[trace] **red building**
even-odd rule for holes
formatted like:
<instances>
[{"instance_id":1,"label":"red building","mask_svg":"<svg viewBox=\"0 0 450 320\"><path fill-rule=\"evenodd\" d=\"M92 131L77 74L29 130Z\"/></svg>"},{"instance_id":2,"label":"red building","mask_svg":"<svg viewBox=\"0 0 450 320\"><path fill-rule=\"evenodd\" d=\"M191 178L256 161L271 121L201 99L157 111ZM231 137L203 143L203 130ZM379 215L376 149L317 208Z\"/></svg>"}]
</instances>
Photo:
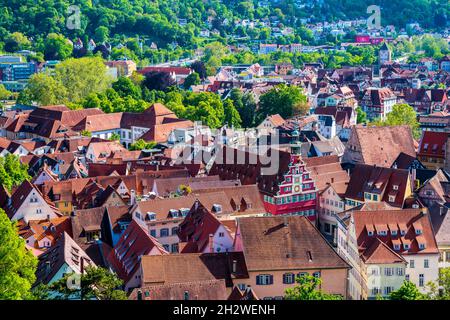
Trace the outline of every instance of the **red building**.
<instances>
[{"instance_id":1,"label":"red building","mask_svg":"<svg viewBox=\"0 0 450 320\"><path fill-rule=\"evenodd\" d=\"M370 43L370 36L368 35L356 35L355 37L355 41L358 43Z\"/></svg>"},{"instance_id":2,"label":"red building","mask_svg":"<svg viewBox=\"0 0 450 320\"><path fill-rule=\"evenodd\" d=\"M384 39L383 37L373 37L375 38L370 38L370 42L371 44L376 45L381 43L385 40Z\"/></svg>"},{"instance_id":3,"label":"red building","mask_svg":"<svg viewBox=\"0 0 450 320\"><path fill-rule=\"evenodd\" d=\"M210 175L218 175L223 179L227 180L232 179L239 179L243 185L248 184L257 184L260 191L263 196L264 205L267 212L276 215L285 214L306 216L311 220L316 220L317 194L318 191L312 178L300 156L281 151L276 152L271 150L268 154L263 156L250 153L245 151L229 148L223 148L221 152L217 155L216 160L210 171Z\"/></svg>"}]
</instances>

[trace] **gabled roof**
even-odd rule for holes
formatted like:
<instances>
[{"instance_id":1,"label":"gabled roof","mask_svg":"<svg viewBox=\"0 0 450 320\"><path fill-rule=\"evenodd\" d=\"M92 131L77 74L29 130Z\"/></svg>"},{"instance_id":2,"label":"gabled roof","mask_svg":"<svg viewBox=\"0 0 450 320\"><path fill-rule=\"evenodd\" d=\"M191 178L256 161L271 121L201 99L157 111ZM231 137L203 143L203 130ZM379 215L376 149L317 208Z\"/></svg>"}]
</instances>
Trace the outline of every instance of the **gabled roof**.
<instances>
[{"instance_id":1,"label":"gabled roof","mask_svg":"<svg viewBox=\"0 0 450 320\"><path fill-rule=\"evenodd\" d=\"M429 208L431 221L432 221L433 229L435 233L436 240L439 246L446 246L450 245L450 217L448 205L442 205L437 203L433 203Z\"/></svg>"},{"instance_id":2,"label":"gabled roof","mask_svg":"<svg viewBox=\"0 0 450 320\"><path fill-rule=\"evenodd\" d=\"M401 152L414 157L416 154L414 146L414 142L411 131L410 126L396 126L374 127L369 127L355 126L352 130L352 135L354 135L360 145L362 157L365 164L382 166L387 167L391 166Z\"/></svg>"},{"instance_id":3,"label":"gabled roof","mask_svg":"<svg viewBox=\"0 0 450 320\"><path fill-rule=\"evenodd\" d=\"M253 289L248 286L243 292L238 286L234 286L234 287L227 300L233 300L231 301L241 300L245 301L246 300L259 300L259 299Z\"/></svg>"},{"instance_id":4,"label":"gabled roof","mask_svg":"<svg viewBox=\"0 0 450 320\"><path fill-rule=\"evenodd\" d=\"M115 195L117 197L122 201L124 205L126 205L125 201L123 199L116 190L115 188L114 188L110 185L108 185L106 189L102 190L99 195L98 194L95 200L95 205L98 206L103 206L107 203L106 202L110 197Z\"/></svg>"},{"instance_id":5,"label":"gabled roof","mask_svg":"<svg viewBox=\"0 0 450 320\"><path fill-rule=\"evenodd\" d=\"M284 119L278 114L274 114L276 115L270 115L264 120L271 122L274 127L277 127L283 125L285 123L285 119Z\"/></svg>"},{"instance_id":6,"label":"gabled roof","mask_svg":"<svg viewBox=\"0 0 450 320\"><path fill-rule=\"evenodd\" d=\"M64 233L54 246L40 256L36 273L36 281L35 285L40 284L38 283L48 284L53 278L64 264L65 262L76 274L81 274L81 270L82 264L84 269L90 266L95 266L95 265L90 258L72 238L65 232ZM83 259L83 262L80 260Z\"/></svg>"},{"instance_id":7,"label":"gabled roof","mask_svg":"<svg viewBox=\"0 0 450 320\"><path fill-rule=\"evenodd\" d=\"M137 270L140 264L142 257L150 254L153 249L155 254L162 255L168 254L159 242L154 238L133 219L130 224L122 235L112 251L108 257L108 261L113 269L124 282L127 283Z\"/></svg>"},{"instance_id":8,"label":"gabled roof","mask_svg":"<svg viewBox=\"0 0 450 320\"><path fill-rule=\"evenodd\" d=\"M392 165L393 168L404 169L408 169L412 168L412 167L415 162L418 163L420 169L425 169L425 168L419 161L416 157L401 152Z\"/></svg>"},{"instance_id":9,"label":"gabled roof","mask_svg":"<svg viewBox=\"0 0 450 320\"><path fill-rule=\"evenodd\" d=\"M122 113L111 113L107 114L96 114L87 116L74 126L72 130L80 132L84 130L91 132L105 131L117 129L121 128Z\"/></svg>"},{"instance_id":10,"label":"gabled roof","mask_svg":"<svg viewBox=\"0 0 450 320\"><path fill-rule=\"evenodd\" d=\"M39 195L43 198L48 205L55 213L58 217L60 214L54 205L47 196L44 196L39 189L34 186L31 182L25 180L14 192L11 197L10 205L6 205L4 209L9 218L12 219L18 210L20 209L27 197L33 190Z\"/></svg>"},{"instance_id":11,"label":"gabled roof","mask_svg":"<svg viewBox=\"0 0 450 320\"><path fill-rule=\"evenodd\" d=\"M248 278L248 273L242 252L222 253L191 253L179 254L161 255L143 256L141 261L142 271L142 280L144 286L149 285L176 284L181 283L202 281L224 279L227 287L233 287L233 279ZM233 266L235 260L236 272L233 272Z\"/></svg>"},{"instance_id":12,"label":"gabled roof","mask_svg":"<svg viewBox=\"0 0 450 320\"><path fill-rule=\"evenodd\" d=\"M440 158L445 158L446 144L449 137L449 133L445 132L423 131L423 133L420 142L418 154L420 156Z\"/></svg>"},{"instance_id":13,"label":"gabled roof","mask_svg":"<svg viewBox=\"0 0 450 320\"><path fill-rule=\"evenodd\" d=\"M183 222L180 223L178 230L178 235L181 243L187 243L180 251L182 253L197 253L204 252L208 245L210 240L210 235L214 235L222 224L216 217L197 200L185 218Z\"/></svg>"},{"instance_id":14,"label":"gabled roof","mask_svg":"<svg viewBox=\"0 0 450 320\"><path fill-rule=\"evenodd\" d=\"M211 184L208 183L213 183L212 186L214 186L214 183L222 183L218 175L213 176L197 177L180 177L157 179L154 180L154 185L157 189L157 193L162 196L169 194L173 192L177 192L180 186L180 185L184 185L188 186L196 182L202 182L204 185L200 185L198 189L203 189L208 188ZM233 179L233 185L235 182Z\"/></svg>"},{"instance_id":15,"label":"gabled roof","mask_svg":"<svg viewBox=\"0 0 450 320\"><path fill-rule=\"evenodd\" d=\"M74 241L81 245L82 244L86 243L86 231L90 231L101 230L101 226L103 218L105 211L105 207L99 207L95 208L80 210L76 210L70 218L72 227L73 237Z\"/></svg>"},{"instance_id":16,"label":"gabled roof","mask_svg":"<svg viewBox=\"0 0 450 320\"><path fill-rule=\"evenodd\" d=\"M204 280L202 281L198 281L170 284L150 286L146 286L134 289L128 298L130 300L139 300L138 295L141 295L142 300L227 300L227 292L224 280Z\"/></svg>"},{"instance_id":17,"label":"gabled roof","mask_svg":"<svg viewBox=\"0 0 450 320\"><path fill-rule=\"evenodd\" d=\"M358 247L361 255L372 246L374 241L380 240L391 249L402 255L427 253L428 254L438 254L438 250L429 214L423 213L425 209L404 209L400 210L355 211L352 212L355 226ZM419 249L419 242L425 243L425 249ZM385 236L377 233L381 230L387 231ZM395 250L394 243L400 244L399 250ZM403 244L410 244L410 248L406 250ZM366 230L373 230L373 234L371 237ZM402 236L401 230L405 232ZM420 229L420 233L415 232ZM396 233L392 234L393 229Z\"/></svg>"},{"instance_id":18,"label":"gabled roof","mask_svg":"<svg viewBox=\"0 0 450 320\"><path fill-rule=\"evenodd\" d=\"M394 251L385 244L380 239L376 238L372 243L361 255L361 257L365 264L386 264L405 263L406 265L406 260L400 255Z\"/></svg>"},{"instance_id":19,"label":"gabled roof","mask_svg":"<svg viewBox=\"0 0 450 320\"><path fill-rule=\"evenodd\" d=\"M384 201L393 206L402 207L407 192L409 177L409 170L386 168L367 165L357 164L352 172L345 196L347 198L364 202L364 193L366 192L378 195L378 201ZM394 201L391 201L389 196L394 197Z\"/></svg>"},{"instance_id":20,"label":"gabled roof","mask_svg":"<svg viewBox=\"0 0 450 320\"><path fill-rule=\"evenodd\" d=\"M304 159L305 164L310 173L311 177L315 180L317 188L322 191L330 184L338 184L341 192L343 187L345 194L346 185L350 179L348 174L341 166L338 155L332 155L328 156L307 158Z\"/></svg>"},{"instance_id":21,"label":"gabled roof","mask_svg":"<svg viewBox=\"0 0 450 320\"><path fill-rule=\"evenodd\" d=\"M238 229L240 233L246 264L249 271L262 271L300 269L310 269L333 268L331 269L349 268L349 265L337 254L320 233L306 217L298 216L274 216L270 217L262 217L238 218Z\"/></svg>"},{"instance_id":22,"label":"gabled roof","mask_svg":"<svg viewBox=\"0 0 450 320\"><path fill-rule=\"evenodd\" d=\"M71 235L72 231L69 217L65 216L46 220L34 220L28 221L28 224L21 220L18 222L19 230L19 234L22 238L27 239L33 236L35 241L39 241L45 238L47 238L51 243L53 245L55 241L59 239L62 235L65 232ZM30 243L34 248L38 248L36 243Z\"/></svg>"}]
</instances>

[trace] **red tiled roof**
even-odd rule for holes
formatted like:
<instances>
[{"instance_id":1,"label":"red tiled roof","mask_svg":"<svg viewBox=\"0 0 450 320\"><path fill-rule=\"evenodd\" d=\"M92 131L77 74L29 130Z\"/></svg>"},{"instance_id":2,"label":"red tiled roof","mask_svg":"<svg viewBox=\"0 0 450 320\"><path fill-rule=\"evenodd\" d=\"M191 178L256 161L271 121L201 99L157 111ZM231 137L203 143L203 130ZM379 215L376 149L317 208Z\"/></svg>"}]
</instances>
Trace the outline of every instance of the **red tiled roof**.
<instances>
[{"instance_id":1,"label":"red tiled roof","mask_svg":"<svg viewBox=\"0 0 450 320\"><path fill-rule=\"evenodd\" d=\"M184 300L188 297L188 300L226 300L227 296L227 292L224 280L201 280L199 281L151 286L147 286L140 288L135 288L128 298L130 300L138 300L138 294L142 294L142 300Z\"/></svg>"},{"instance_id":2,"label":"red tiled roof","mask_svg":"<svg viewBox=\"0 0 450 320\"><path fill-rule=\"evenodd\" d=\"M146 67L138 71L140 73L144 75L151 72L157 72L174 73L178 75L188 75L193 71L189 68L185 67Z\"/></svg>"},{"instance_id":3,"label":"red tiled roof","mask_svg":"<svg viewBox=\"0 0 450 320\"><path fill-rule=\"evenodd\" d=\"M439 253L433 231L429 214L423 214L422 211L427 209L404 209L402 210L388 210L366 211L353 211L352 213L355 225L357 241L359 250L363 257L371 257L367 253L374 251L372 247L374 241L380 240L392 250L400 255L428 253ZM392 254L382 250L375 258L379 260L385 259L391 261ZM406 249L403 245L397 250L393 247L395 243L410 244L410 249ZM387 230L386 235L381 235L376 232L382 230ZM419 242L425 243L425 249L419 249ZM420 234L416 234L417 227L420 223ZM367 229L373 231L373 235L369 236ZM397 233L392 234L392 230Z\"/></svg>"},{"instance_id":4,"label":"red tiled roof","mask_svg":"<svg viewBox=\"0 0 450 320\"><path fill-rule=\"evenodd\" d=\"M416 153L414 146L414 141L411 130L409 126L397 126L375 127L368 127L356 126L352 128L352 136L354 135L360 146L363 160L365 164L382 166L387 167L391 166L401 152L415 157Z\"/></svg>"},{"instance_id":5,"label":"red tiled roof","mask_svg":"<svg viewBox=\"0 0 450 320\"><path fill-rule=\"evenodd\" d=\"M437 158L445 158L445 151L447 140L449 136L449 133L445 132L423 131L423 133L420 142L418 154L420 156L432 157Z\"/></svg>"},{"instance_id":6,"label":"red tiled roof","mask_svg":"<svg viewBox=\"0 0 450 320\"><path fill-rule=\"evenodd\" d=\"M402 263L406 263L405 259L390 248L379 239L377 237L376 241L373 241L372 245L363 252L361 256L365 264L387 264Z\"/></svg>"},{"instance_id":7,"label":"red tiled roof","mask_svg":"<svg viewBox=\"0 0 450 320\"><path fill-rule=\"evenodd\" d=\"M181 249L180 253L199 253L204 252L208 245L210 240L210 235L214 235L222 223L207 209L198 201L196 201L182 223L179 224L178 234L180 241L187 244Z\"/></svg>"},{"instance_id":8,"label":"red tiled roof","mask_svg":"<svg viewBox=\"0 0 450 320\"><path fill-rule=\"evenodd\" d=\"M139 267L142 257L149 254L154 248L156 249L155 254L161 255L168 254L155 238L154 238L133 219L117 243L108 258L108 261L114 270L122 280L126 283L129 281Z\"/></svg>"},{"instance_id":9,"label":"red tiled roof","mask_svg":"<svg viewBox=\"0 0 450 320\"><path fill-rule=\"evenodd\" d=\"M211 280L224 279L227 287L233 287L233 279L248 278L248 273L245 262L244 256L242 252L224 252L222 253L191 253L150 256L144 256L141 263L142 269L142 280L144 285L162 285ZM233 262L236 261L236 272L233 273Z\"/></svg>"},{"instance_id":10,"label":"red tiled roof","mask_svg":"<svg viewBox=\"0 0 450 320\"><path fill-rule=\"evenodd\" d=\"M373 166L357 164L352 172L345 196L345 197L363 202L365 201L364 196L365 192L378 195L378 200L386 202L393 206L402 207L407 192L409 175L409 171L402 169L396 169ZM394 201L390 201L389 195L394 196Z\"/></svg>"},{"instance_id":11,"label":"red tiled roof","mask_svg":"<svg viewBox=\"0 0 450 320\"><path fill-rule=\"evenodd\" d=\"M349 265L337 254L311 222L306 217L298 216L273 216L269 217L260 217L238 218L238 229L240 233L246 264L249 271L289 270L298 269L343 268L349 268Z\"/></svg>"}]
</instances>

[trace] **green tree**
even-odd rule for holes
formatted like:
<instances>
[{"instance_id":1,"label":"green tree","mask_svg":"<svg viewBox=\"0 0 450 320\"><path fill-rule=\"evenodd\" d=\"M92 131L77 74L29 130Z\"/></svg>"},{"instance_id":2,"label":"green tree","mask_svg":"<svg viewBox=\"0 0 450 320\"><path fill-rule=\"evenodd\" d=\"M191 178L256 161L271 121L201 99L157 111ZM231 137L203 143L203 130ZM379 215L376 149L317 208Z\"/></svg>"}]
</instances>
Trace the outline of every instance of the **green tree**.
<instances>
[{"instance_id":1,"label":"green tree","mask_svg":"<svg viewBox=\"0 0 450 320\"><path fill-rule=\"evenodd\" d=\"M30 180L30 177L28 173L28 165L20 163L19 157L8 153L5 157L0 157L0 183L11 192L12 188L21 184L26 180Z\"/></svg>"},{"instance_id":2,"label":"green tree","mask_svg":"<svg viewBox=\"0 0 450 320\"><path fill-rule=\"evenodd\" d=\"M246 128L252 127L254 125L254 121L256 108L256 104L254 100L253 95L250 93L243 94L239 89L236 88L231 90L229 97L232 100L235 107L239 114L242 121L242 126Z\"/></svg>"},{"instance_id":3,"label":"green tree","mask_svg":"<svg viewBox=\"0 0 450 320\"><path fill-rule=\"evenodd\" d=\"M94 38L97 43L103 43L107 41L109 37L109 30L108 28L104 26L100 26L95 30L95 34Z\"/></svg>"},{"instance_id":4,"label":"green tree","mask_svg":"<svg viewBox=\"0 0 450 320\"><path fill-rule=\"evenodd\" d=\"M135 99L140 99L142 95L140 86L134 84L132 80L126 77L120 77L117 81L112 84L112 88L122 97L130 96L134 98Z\"/></svg>"},{"instance_id":5,"label":"green tree","mask_svg":"<svg viewBox=\"0 0 450 320\"><path fill-rule=\"evenodd\" d=\"M111 141L120 141L120 134L115 132L116 133L113 133L109 139Z\"/></svg>"},{"instance_id":6,"label":"green tree","mask_svg":"<svg viewBox=\"0 0 450 320\"><path fill-rule=\"evenodd\" d=\"M356 109L357 117L357 122L358 124L362 123L366 123L367 121L367 116L366 112L363 111L361 107L357 107Z\"/></svg>"},{"instance_id":7,"label":"green tree","mask_svg":"<svg viewBox=\"0 0 450 320\"><path fill-rule=\"evenodd\" d=\"M28 82L27 86L21 95L20 101L25 99L24 104L31 104L31 102L36 102L40 105L51 105L62 104L68 102L68 94L67 90L64 85L53 77L45 73L38 73L31 76Z\"/></svg>"},{"instance_id":8,"label":"green tree","mask_svg":"<svg viewBox=\"0 0 450 320\"><path fill-rule=\"evenodd\" d=\"M5 39L5 51L10 52L14 52L19 50L28 49L31 47L31 43L29 39L23 34L20 32L14 32Z\"/></svg>"},{"instance_id":9,"label":"green tree","mask_svg":"<svg viewBox=\"0 0 450 320\"><path fill-rule=\"evenodd\" d=\"M427 297L434 300L450 300L450 267L446 267L448 268L443 268L439 269L439 277L436 283L434 282L429 282L427 285L428 292Z\"/></svg>"},{"instance_id":10,"label":"green tree","mask_svg":"<svg viewBox=\"0 0 450 320\"><path fill-rule=\"evenodd\" d=\"M194 72L192 73L186 77L185 82L184 80L183 86L186 90L191 89L189 88L193 85L197 85L200 84L200 77L198 73Z\"/></svg>"},{"instance_id":11,"label":"green tree","mask_svg":"<svg viewBox=\"0 0 450 320\"><path fill-rule=\"evenodd\" d=\"M319 289L317 289L321 283L321 279L310 275L304 275L296 278L297 285L291 288L287 288L285 292L285 299L290 300L343 300L342 296L338 295L329 294L325 293Z\"/></svg>"},{"instance_id":12,"label":"green tree","mask_svg":"<svg viewBox=\"0 0 450 320\"><path fill-rule=\"evenodd\" d=\"M32 299L31 288L36 279L35 274L37 267L37 258L33 256L31 252L27 250L24 241L17 233L16 225L9 219L3 209L0 209L0 300L17 300Z\"/></svg>"},{"instance_id":13,"label":"green tree","mask_svg":"<svg viewBox=\"0 0 450 320\"><path fill-rule=\"evenodd\" d=\"M67 100L71 102L79 102L81 101L92 93L101 92L107 89L111 83L111 78L107 73L107 69L100 57L85 57L78 59L68 59L57 65L55 69L55 79L61 83L67 89Z\"/></svg>"},{"instance_id":14,"label":"green tree","mask_svg":"<svg viewBox=\"0 0 450 320\"><path fill-rule=\"evenodd\" d=\"M127 298L126 293L120 289L123 285L123 281L115 274L104 268L98 267L87 267L84 274L81 276L79 289L71 289L67 287L67 280L74 274L66 274L64 277L48 286L48 290L55 294L57 299L74 299L78 298L82 300L90 300L94 299L103 300L126 300Z\"/></svg>"},{"instance_id":15,"label":"green tree","mask_svg":"<svg viewBox=\"0 0 450 320\"><path fill-rule=\"evenodd\" d=\"M288 118L294 115L299 105L307 103L307 98L299 87L295 86L288 86L284 84L280 84L267 92L260 97L259 108L257 115L260 122L267 116L279 113L283 118Z\"/></svg>"},{"instance_id":16,"label":"green tree","mask_svg":"<svg viewBox=\"0 0 450 320\"><path fill-rule=\"evenodd\" d=\"M417 116L415 111L412 107L407 104L395 104L391 112L387 114L385 121L378 120L370 123L373 125L380 126L390 126L407 125L411 128L414 139L419 139L421 133L420 131L419 124L417 120Z\"/></svg>"},{"instance_id":17,"label":"green tree","mask_svg":"<svg viewBox=\"0 0 450 320\"><path fill-rule=\"evenodd\" d=\"M132 151L142 150L147 149L151 149L155 147L156 146L156 142L150 141L152 142L147 142L141 138L130 145L129 150Z\"/></svg>"},{"instance_id":18,"label":"green tree","mask_svg":"<svg viewBox=\"0 0 450 320\"><path fill-rule=\"evenodd\" d=\"M3 84L0 84L0 100L5 100L9 98L12 94L12 92L8 91L4 86Z\"/></svg>"},{"instance_id":19,"label":"green tree","mask_svg":"<svg viewBox=\"0 0 450 320\"><path fill-rule=\"evenodd\" d=\"M71 56L73 49L73 45L69 41L69 40L62 35L54 33L50 33L47 37L45 41L45 45L44 54L46 60L64 60Z\"/></svg>"},{"instance_id":20,"label":"green tree","mask_svg":"<svg viewBox=\"0 0 450 320\"><path fill-rule=\"evenodd\" d=\"M425 298L424 297L420 292L414 283L411 282L406 280L399 289L390 293L390 299L393 300L422 300Z\"/></svg>"},{"instance_id":21,"label":"green tree","mask_svg":"<svg viewBox=\"0 0 450 320\"><path fill-rule=\"evenodd\" d=\"M237 128L241 127L242 121L239 113L236 109L233 103L233 100L229 99L226 99L223 104L224 108L224 114L225 116L224 121L229 127L233 127Z\"/></svg>"},{"instance_id":22,"label":"green tree","mask_svg":"<svg viewBox=\"0 0 450 320\"><path fill-rule=\"evenodd\" d=\"M81 135L87 137L91 137L92 135L92 133L90 131L86 130L82 130L81 133Z\"/></svg>"}]
</instances>

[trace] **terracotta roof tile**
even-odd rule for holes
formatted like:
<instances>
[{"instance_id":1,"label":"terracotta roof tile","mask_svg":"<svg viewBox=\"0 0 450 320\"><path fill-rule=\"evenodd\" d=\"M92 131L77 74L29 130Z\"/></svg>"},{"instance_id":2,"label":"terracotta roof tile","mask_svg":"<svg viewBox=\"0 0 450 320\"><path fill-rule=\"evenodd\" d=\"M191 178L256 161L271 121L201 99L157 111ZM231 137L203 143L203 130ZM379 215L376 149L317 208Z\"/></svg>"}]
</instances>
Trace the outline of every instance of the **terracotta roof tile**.
<instances>
[{"instance_id":1,"label":"terracotta roof tile","mask_svg":"<svg viewBox=\"0 0 450 320\"><path fill-rule=\"evenodd\" d=\"M252 271L263 270L315 269L326 268L349 268L349 266L333 249L327 242L320 233L306 217L297 216L281 217L271 217L238 218L238 226L242 241L243 251L248 270Z\"/></svg>"}]
</instances>

